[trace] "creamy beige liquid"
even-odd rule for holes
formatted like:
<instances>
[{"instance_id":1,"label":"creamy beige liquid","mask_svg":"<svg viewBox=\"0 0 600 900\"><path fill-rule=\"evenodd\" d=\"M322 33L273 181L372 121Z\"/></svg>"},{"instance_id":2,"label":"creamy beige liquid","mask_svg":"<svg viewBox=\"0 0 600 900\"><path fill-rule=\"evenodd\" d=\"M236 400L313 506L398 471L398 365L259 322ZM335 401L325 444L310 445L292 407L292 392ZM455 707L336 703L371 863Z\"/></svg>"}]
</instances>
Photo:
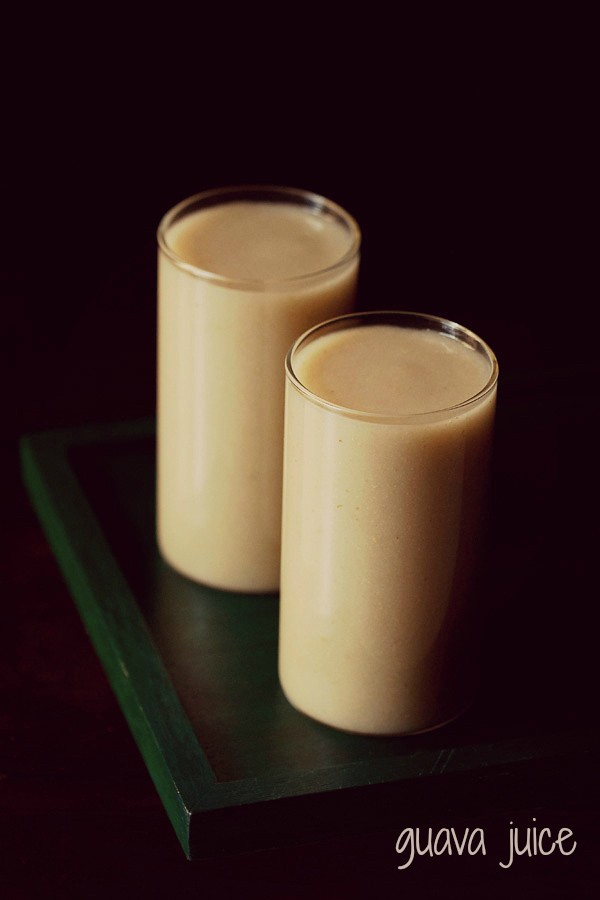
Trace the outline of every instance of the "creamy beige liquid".
<instances>
[{"instance_id":1,"label":"creamy beige liquid","mask_svg":"<svg viewBox=\"0 0 600 900\"><path fill-rule=\"evenodd\" d=\"M470 701L473 688L469 666L473 651L468 634L467 600L480 531L496 389L462 407L449 409L481 392L492 374L492 361L458 340L429 330L372 324L324 334L298 350L291 364L298 379L309 391L341 410L308 396L287 380L280 639L280 678L285 695L298 709L328 724L353 732L387 734L410 733L434 727L456 716Z\"/></svg>"},{"instance_id":2,"label":"creamy beige liquid","mask_svg":"<svg viewBox=\"0 0 600 900\"><path fill-rule=\"evenodd\" d=\"M284 381L283 370L285 354L298 335L318 322L353 308L358 264L357 253L337 268L356 237L339 219L291 203L238 201L200 209L173 223L166 234L167 251L159 252L158 389L158 540L162 555L179 571L194 579L223 589L252 592L275 591L279 583Z\"/></svg>"}]
</instances>

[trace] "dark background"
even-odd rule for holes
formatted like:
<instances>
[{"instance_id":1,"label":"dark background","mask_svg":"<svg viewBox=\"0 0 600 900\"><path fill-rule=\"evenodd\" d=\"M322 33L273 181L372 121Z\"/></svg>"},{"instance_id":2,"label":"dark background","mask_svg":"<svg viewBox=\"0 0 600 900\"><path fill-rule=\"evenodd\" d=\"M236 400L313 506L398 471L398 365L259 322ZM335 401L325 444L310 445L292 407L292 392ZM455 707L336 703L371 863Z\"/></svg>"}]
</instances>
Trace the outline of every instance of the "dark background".
<instances>
[{"instance_id":1,"label":"dark background","mask_svg":"<svg viewBox=\"0 0 600 900\"><path fill-rule=\"evenodd\" d=\"M536 532L565 459L578 478L560 481L560 528L550 545L554 561L564 552L551 609L582 608L598 594L592 567L598 529L584 525L596 486L596 445L589 429L598 418L597 287L591 193L592 71L584 21L462 20L424 13L422 21L353 18L348 9L334 27L297 9L269 35L259 10L223 23L207 16L193 26L175 9L128 23L103 8L83 19L36 13L30 21L9 20L5 40L1 301L2 387L2 565L0 727L0 895L10 897L124 895L164 896L168 887L190 897L225 888L270 896L363 896L363 882L384 897L415 889L422 896L479 896L588 897L597 885L597 776L574 758L560 775L530 772L517 784L515 814L575 828L580 844L574 857L524 863L502 879L494 866L464 859L449 868L428 859L406 878L394 868L393 835L364 822L364 837L197 864L185 861L86 636L20 482L16 440L25 432L89 422L126 420L153 415L155 382L155 232L160 217L172 204L206 187L249 182L289 184L322 193L349 209L364 231L360 302L363 307L414 309L452 318L476 330L496 350L501 366L501 476L513 489L501 523L518 522L508 576L523 566L533 590L543 563ZM577 413L561 432L562 451L545 444L543 430L522 449L510 423L541 404L549 418L575 399ZM436 823L506 830L506 810L483 806L461 819L461 803L446 803L441 793ZM535 684L547 700L579 653L568 641L566 653ZM594 656L591 613L585 608L583 650ZM533 603L543 618L544 596Z\"/></svg>"}]
</instances>

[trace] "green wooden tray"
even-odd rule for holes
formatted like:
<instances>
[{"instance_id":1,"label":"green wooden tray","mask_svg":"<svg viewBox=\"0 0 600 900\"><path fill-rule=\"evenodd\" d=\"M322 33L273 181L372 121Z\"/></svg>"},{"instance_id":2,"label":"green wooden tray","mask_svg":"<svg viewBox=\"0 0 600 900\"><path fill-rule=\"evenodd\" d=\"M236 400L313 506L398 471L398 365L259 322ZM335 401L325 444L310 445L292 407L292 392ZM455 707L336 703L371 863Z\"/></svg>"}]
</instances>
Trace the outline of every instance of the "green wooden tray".
<instances>
[{"instance_id":1,"label":"green wooden tray","mask_svg":"<svg viewBox=\"0 0 600 900\"><path fill-rule=\"evenodd\" d=\"M268 847L289 840L307 840L382 823L381 809L391 804L405 821L454 776L467 776L467 786L481 783L482 773L545 758L584 753L599 748L597 730L582 727L583 707L561 717L538 701L533 708L524 689L536 669L527 653L512 647L509 677L502 649L489 649L480 700L463 718L436 733L410 738L367 738L343 734L312 721L292 709L281 693L276 674L278 597L229 594L200 586L177 574L159 558L154 537L155 423L146 421L26 435L20 445L24 481L86 627L186 855L191 858L235 848Z\"/></svg>"}]
</instances>

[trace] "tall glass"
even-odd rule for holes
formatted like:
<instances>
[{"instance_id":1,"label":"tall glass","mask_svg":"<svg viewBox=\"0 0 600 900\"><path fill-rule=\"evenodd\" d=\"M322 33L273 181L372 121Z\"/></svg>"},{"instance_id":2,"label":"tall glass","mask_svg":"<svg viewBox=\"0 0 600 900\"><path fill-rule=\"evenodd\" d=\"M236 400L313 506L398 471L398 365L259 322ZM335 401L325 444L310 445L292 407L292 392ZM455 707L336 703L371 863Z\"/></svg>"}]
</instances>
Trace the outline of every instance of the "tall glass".
<instances>
[{"instance_id":1,"label":"tall glass","mask_svg":"<svg viewBox=\"0 0 600 900\"><path fill-rule=\"evenodd\" d=\"M343 316L317 326L298 338L287 355L280 631L280 682L290 702L309 716L345 731L375 734L407 734L432 729L456 717L470 704L476 685L476 643L477 597L473 592L483 526L498 372L496 357L482 340L462 326L433 316L404 312L372 312Z\"/></svg>"},{"instance_id":2,"label":"tall glass","mask_svg":"<svg viewBox=\"0 0 600 900\"><path fill-rule=\"evenodd\" d=\"M283 368L287 348L300 333L325 318L353 309L359 261L360 231L353 218L333 202L308 192L286 187L243 186L211 190L185 200L165 214L158 229L157 531L160 553L176 569L190 578L222 589L244 592L275 592L279 585L284 387Z\"/></svg>"}]
</instances>

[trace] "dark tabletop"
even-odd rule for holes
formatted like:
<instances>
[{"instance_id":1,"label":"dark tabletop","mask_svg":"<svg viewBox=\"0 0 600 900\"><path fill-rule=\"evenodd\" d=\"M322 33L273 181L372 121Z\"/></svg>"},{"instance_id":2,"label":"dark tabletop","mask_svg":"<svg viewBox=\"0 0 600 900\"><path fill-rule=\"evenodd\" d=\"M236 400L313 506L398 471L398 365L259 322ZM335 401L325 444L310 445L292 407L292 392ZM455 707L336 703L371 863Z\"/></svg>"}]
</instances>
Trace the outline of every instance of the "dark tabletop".
<instances>
[{"instance_id":1,"label":"dark tabletop","mask_svg":"<svg viewBox=\"0 0 600 900\"><path fill-rule=\"evenodd\" d=\"M72 92L73 70L47 80L40 66L34 95L17 105L10 136L1 270L3 414L0 429L1 524L0 679L0 898L186 896L363 897L592 897L600 886L597 753L577 738L597 719L597 648L592 607L597 604L597 490L598 358L585 210L580 168L586 117L578 118L560 92L530 90L526 102L516 84L492 78L493 95L480 93L474 77L460 107L442 79L430 88L429 116L382 104L375 113L364 97L355 99L362 121L327 96L320 117L309 129L310 105L301 90L285 114L272 96L244 94L238 108L208 103L193 121L150 64L142 100L139 79L132 71L121 85L100 76L110 62L86 70L89 104L83 108ZM323 193L349 209L360 222L364 234L360 302L362 308L405 308L447 316L476 330L497 351L501 372L495 487L494 589L500 608L508 596L510 617L497 619L523 660L532 646L531 665L510 676L511 658L495 659L497 681L504 677L530 718L556 716L574 735L571 754L498 769L489 779L429 783L418 817L406 823L401 806L364 819L359 804L349 810L349 832L254 852L186 861L21 482L17 445L22 433L101 422L126 422L155 414L155 228L170 205L208 186L249 182L293 184ZM397 870L396 838L407 826L485 830L488 855L418 859L405 871ZM518 859L509 871L500 867L511 821L524 827L570 828L578 844L572 854ZM157 128L156 112L182 123L176 143Z\"/></svg>"}]
</instances>

